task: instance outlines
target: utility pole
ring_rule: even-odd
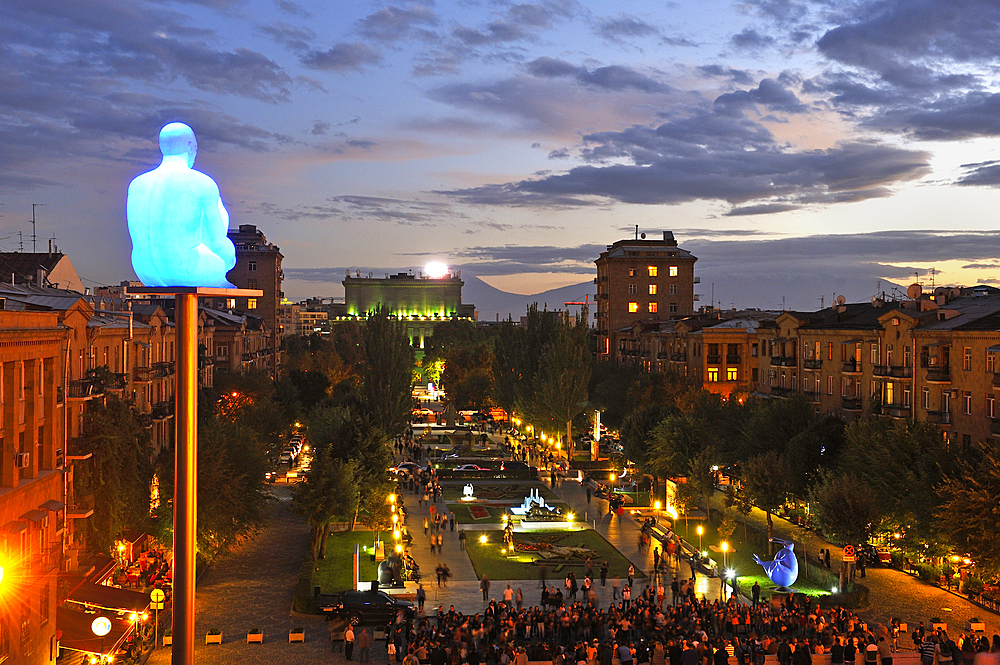
[[[37,252],[36,242],[37,238],[36,233],[36,222],[35,211],[36,207],[41,206],[48,205],[41,203],[32,203],[32,237],[31,235],[32,243],[32,249],[33,253]]]

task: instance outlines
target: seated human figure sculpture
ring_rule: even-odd
[[[221,200],[218,187],[211,177],[192,168],[197,151],[197,143],[193,130],[185,124],[176,122],[163,127],[159,135],[159,144],[163,157],[161,164],[155,169],[137,177],[129,184],[127,200],[127,222],[133,245],[132,264],[139,279],[147,286],[192,286],[235,288],[226,278],[226,273],[236,265],[235,248],[227,236],[229,216]]]

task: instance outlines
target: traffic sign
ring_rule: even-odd
[[[843,561],[849,563],[854,563],[856,560],[856,556],[855,549],[853,545],[846,545],[844,548],[843,557]]]

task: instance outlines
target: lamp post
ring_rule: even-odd
[[[106,617],[98,617],[92,622],[91,627],[93,633],[101,639],[100,654],[100,662],[105,662],[104,647],[104,637],[110,632],[112,625],[110,620]]]
[[[728,566],[728,559],[727,555],[728,551],[728,541],[722,541],[721,546],[724,556],[724,568]]]
[[[697,532],[699,536],[699,552],[703,551],[703,541],[702,537],[703,537],[704,530],[702,525],[697,525]]]

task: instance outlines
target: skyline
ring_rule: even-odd
[[[874,294],[880,280],[906,284],[936,267],[936,283],[999,284],[994,219],[1000,180],[1000,84],[992,61],[1000,45],[1000,8],[988,2],[855,2],[674,3],[628,2],[609,12],[603,3],[545,0],[536,2],[338,3],[244,0],[139,1],[109,0],[12,0],[1,7],[0,248],[9,251],[31,233],[31,203],[38,203],[38,246],[43,252],[52,233],[90,287],[132,278],[124,210],[127,182],[160,163],[155,139],[161,125],[177,119],[193,126],[201,148],[195,166],[217,180],[233,226],[255,223],[285,254],[286,293],[293,299],[340,294],[346,268],[391,273],[439,261],[509,292],[538,292],[592,279],[596,255],[607,245],[640,232],[672,231],[682,247],[699,257],[702,303],[713,283],[724,306],[774,307],[786,295],[789,308],[811,309],[842,286],[851,300]]]

